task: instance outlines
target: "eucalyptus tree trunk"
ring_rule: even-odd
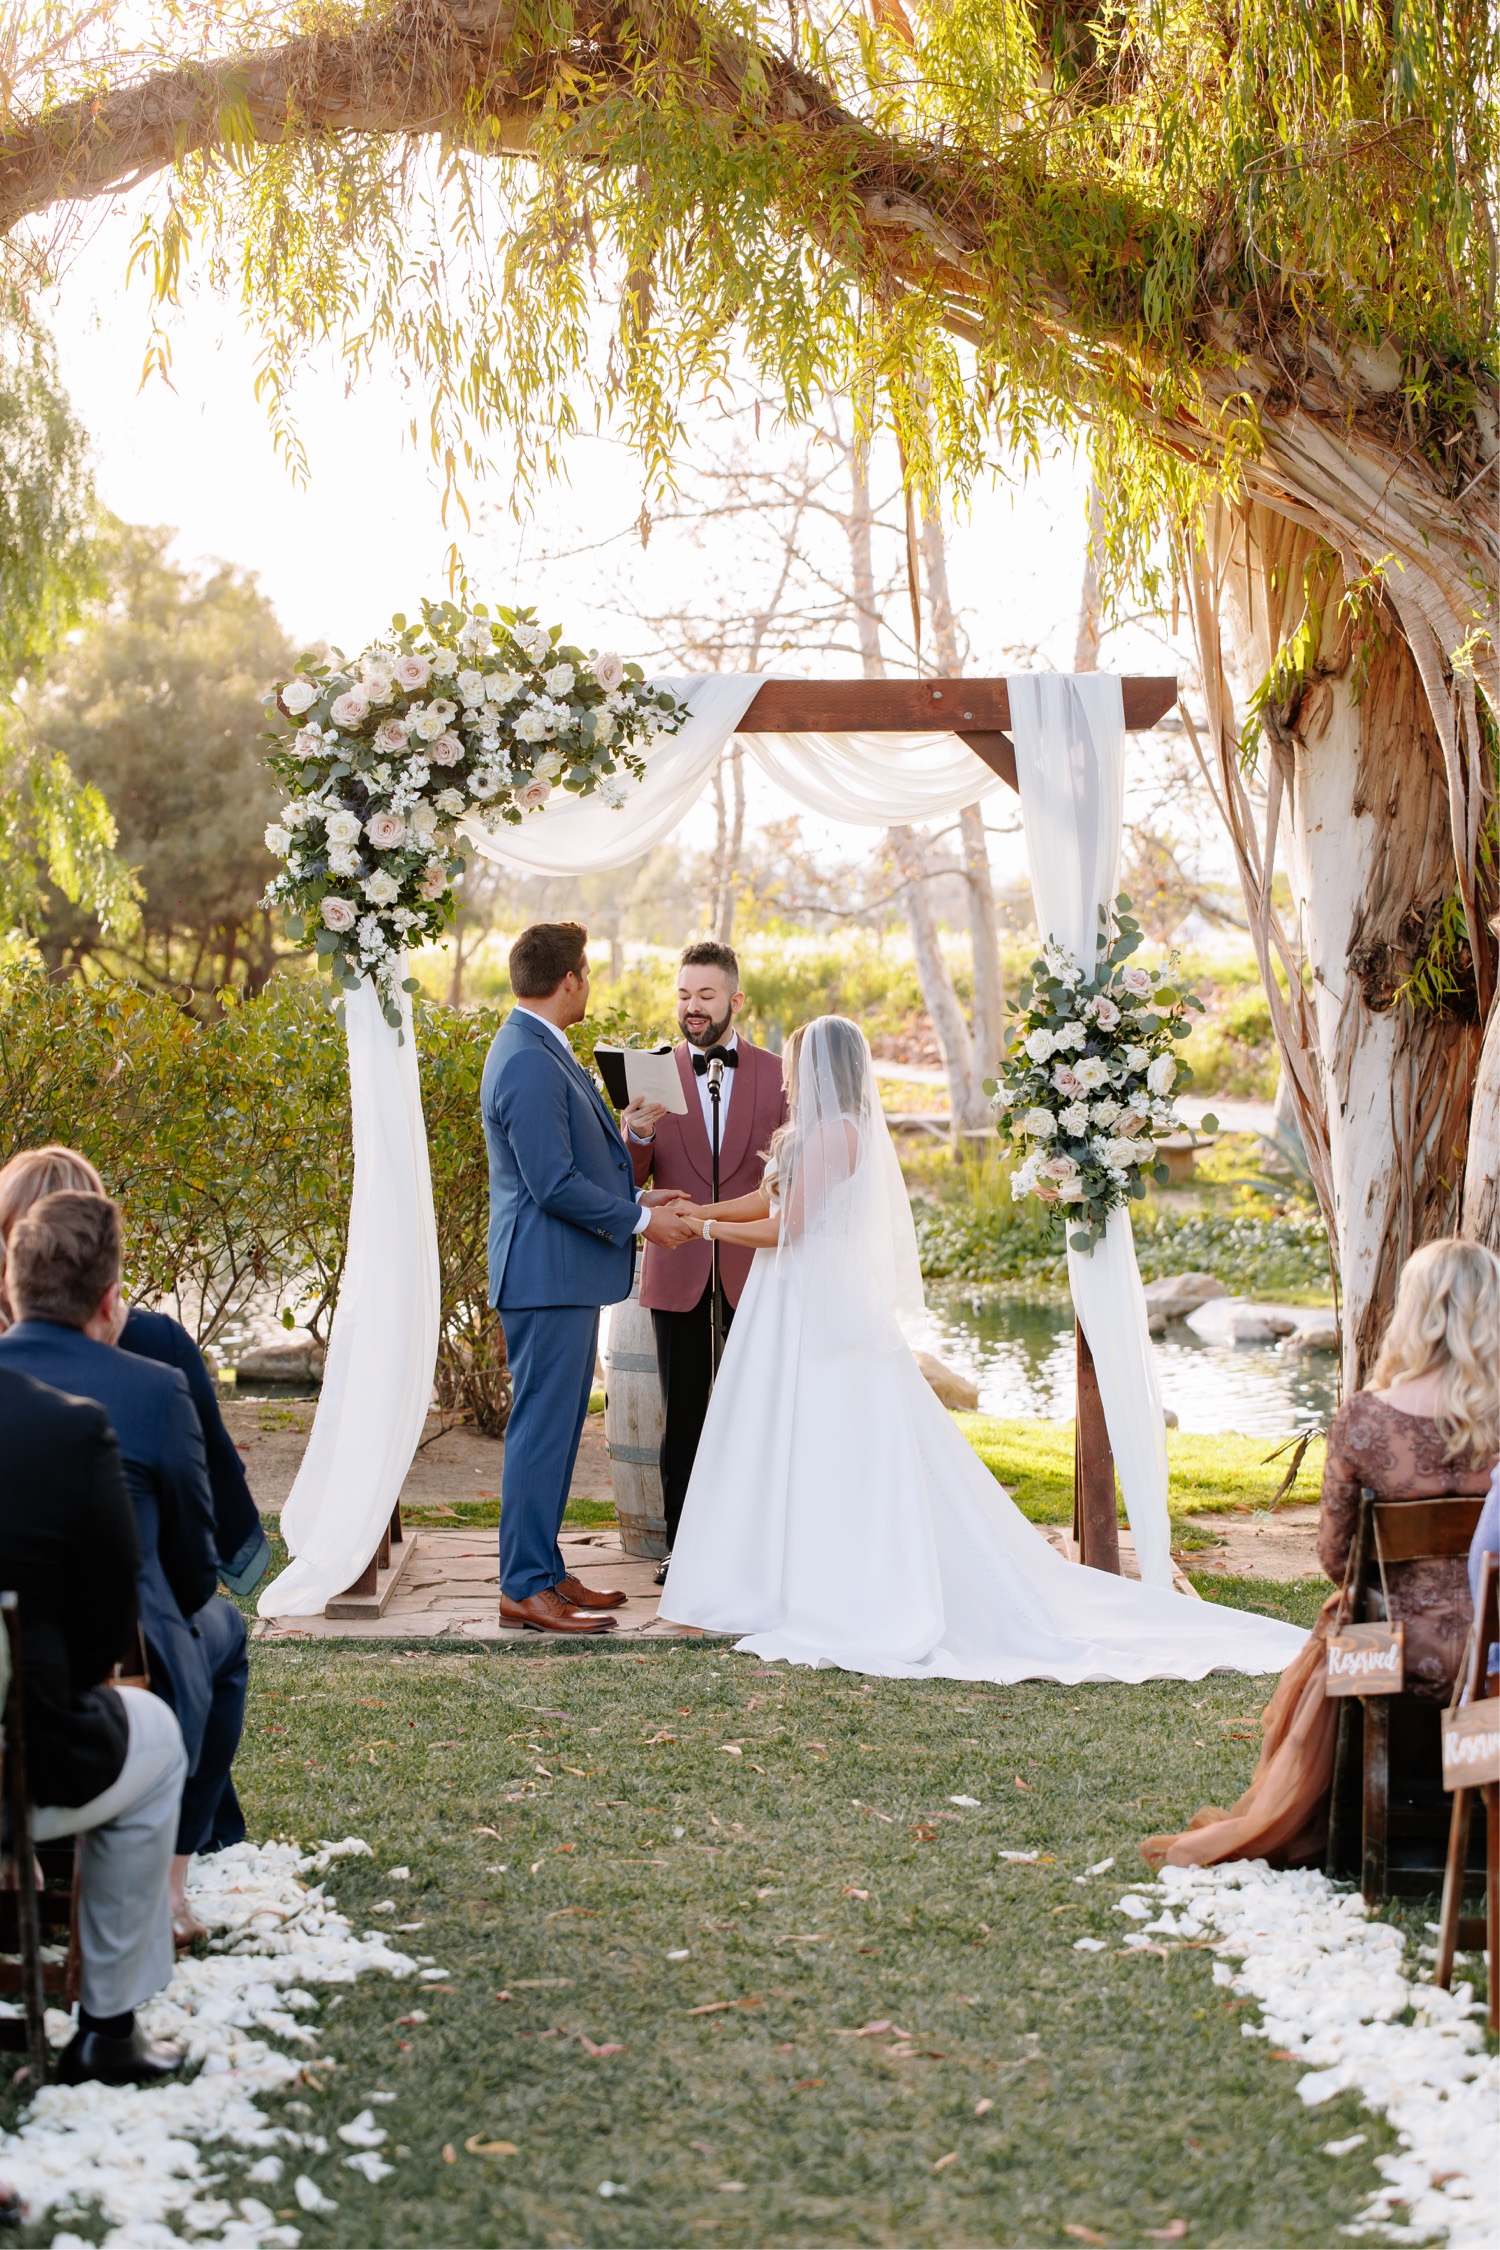
[[[947,1074],[955,1150],[962,1145],[962,1132],[988,1122],[981,1082],[984,1072],[976,1072],[974,1046],[942,950],[931,898],[931,862],[929,841],[910,826],[896,826],[885,832],[885,848],[903,883],[904,903],[919,983]],[[886,670],[880,639],[880,610],[875,589],[872,534],[873,518],[869,492],[867,458],[857,446],[851,452],[851,504],[846,522],[851,564],[851,589],[864,677],[885,678]]]
[[[1427,957],[1457,884],[1448,767],[1416,661],[1395,612],[1383,601],[1350,618],[1341,566],[1313,536],[1265,508],[1218,513],[1189,575],[1222,794],[1227,798],[1250,918],[1269,991],[1278,951],[1294,990],[1272,1007],[1288,1085],[1336,1252],[1342,1289],[1344,1377],[1349,1389],[1365,1380],[1389,1316],[1401,1267],[1415,1246],[1458,1228],[1481,1030],[1474,981],[1459,961],[1451,992],[1435,1007],[1411,992],[1408,982]],[[1219,624],[1232,636],[1238,676],[1262,686],[1257,710],[1269,800],[1263,837],[1236,825],[1233,798],[1248,737],[1233,705]],[[1276,915],[1271,893],[1279,842],[1294,905],[1294,933]]]

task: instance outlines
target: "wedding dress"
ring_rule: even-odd
[[[1214,1668],[1276,1674],[1299,1652],[1306,1634],[1283,1623],[1069,1563],[1018,1510],[970,1447],[921,1374],[898,1324],[922,1305],[914,1222],[862,1033],[843,1018],[825,1017],[806,1027],[795,1056],[792,1117],[767,1182],[783,1221],[778,1247],[759,1251],[735,1317],[702,1435],[660,1609],[665,1620],[738,1637],[738,1648],[762,1657],[888,1676],[1077,1682],[1200,1678]]]

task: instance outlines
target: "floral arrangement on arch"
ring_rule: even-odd
[[[1155,1136],[1180,1129],[1174,1099],[1194,1075],[1175,1049],[1204,1003],[1175,976],[1176,955],[1155,970],[1130,964],[1144,937],[1122,892],[1104,923],[1094,974],[1087,978],[1068,953],[1050,939],[1032,966],[1033,991],[992,1091],[1000,1121],[1026,1149],[1010,1181],[1015,1199],[1030,1195],[1076,1213],[1081,1223],[1068,1231],[1069,1246],[1089,1254],[1102,1238],[1110,1213],[1145,1195],[1145,1171],[1163,1185],[1170,1175],[1156,1159]],[[1205,1115],[1201,1130],[1215,1132],[1217,1119]]]
[[[318,959],[344,992],[371,976],[388,1023],[400,1027],[399,989],[416,990],[414,978],[397,983],[397,963],[406,949],[440,935],[453,916],[453,885],[464,869],[457,832],[464,821],[518,823],[559,789],[619,807],[643,771],[643,752],[682,726],[687,708],[614,653],[584,652],[562,641],[560,627],[543,628],[531,609],[462,612],[454,604],[423,602],[420,624],[396,615],[389,632],[352,663],[307,661],[267,702],[268,715],[281,721],[267,761],[290,793],[279,817],[264,833],[268,848],[286,864],[265,892],[265,905],[282,907],[293,940],[313,935]]]

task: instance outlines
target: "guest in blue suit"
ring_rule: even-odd
[[[624,1594],[586,1587],[566,1570],[558,1541],[596,1364],[599,1308],[629,1296],[637,1235],[673,1248],[693,1235],[668,1194],[637,1197],[632,1162],[614,1118],[588,1072],[575,1060],[565,1032],[588,1011],[587,931],[567,923],[532,925],[515,941],[508,961],[515,1006],[491,1045],[480,1096],[490,1178],[489,1294],[502,1319],[513,1383],[513,1405],[506,1432],[499,1538],[502,1622],[557,1634],[598,1633],[614,1625],[601,1611],[620,1606]]]
[[[115,1346],[121,1324],[119,1209],[104,1196],[62,1190],[43,1197],[11,1225],[6,1243],[5,1289],[17,1321],[0,1339],[0,1363],[103,1407],[114,1429],[135,1509],[142,1559],[138,1582],[140,1620],[155,1691],[175,1709],[189,1760],[171,1879],[174,1929],[183,1944],[200,1933],[184,1897],[190,1856],[242,1840],[246,1832],[230,1774],[243,1723],[248,1668],[244,1620],[232,1604],[215,1596],[219,1565],[201,1429],[185,1377],[178,1369],[124,1353]]]

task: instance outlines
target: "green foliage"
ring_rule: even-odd
[[[260,997],[230,1004],[217,1021],[199,1022],[161,995],[136,987],[54,983],[25,965],[0,978],[0,1158],[52,1139],[88,1154],[125,1209],[127,1289],[141,1301],[171,1297],[203,1343],[249,1309],[292,1308],[316,1334],[325,1335],[341,1278],[353,1171],[344,1038],[310,978],[280,978]],[[444,1402],[468,1410],[487,1433],[503,1426],[509,1396],[502,1337],[486,1298],[487,1172],[479,1115],[479,1082],[496,1017],[418,1005],[417,1037],[438,1227],[443,1320],[438,1382]]]
[[[46,333],[26,318],[14,293],[0,291],[0,588],[0,691],[8,694],[18,677],[41,666],[99,592],[95,505],[86,438],[58,381],[54,352]]]
[[[294,654],[252,574],[220,565],[195,579],[168,561],[171,530],[112,523],[102,549],[106,601],[84,631],[57,654],[28,706],[30,725],[45,754],[61,759],[109,805],[123,856],[137,871],[145,895],[138,936],[99,912],[97,889],[81,893],[57,878],[43,949],[51,965],[135,976],[180,992],[184,983],[205,1009],[226,984],[257,991],[269,977],[277,954],[273,929],[259,902],[274,865],[262,835],[278,804],[278,789],[263,765],[262,698],[269,683],[290,670]]]
[[[1279,1065],[1269,1005],[1262,988],[1228,992],[1208,999],[1204,1017],[1183,1044],[1182,1058],[1193,1070],[1193,1084],[1199,1093],[1269,1100],[1275,1096]]]
[[[1071,1524],[1073,1510],[1074,1436],[1072,1421],[1009,1420],[965,1412],[954,1417],[973,1448],[1033,1523]],[[1169,1468],[1169,1505],[1173,1518],[1269,1506],[1284,1476],[1285,1460],[1267,1462],[1270,1440],[1233,1434],[1205,1434],[1169,1429],[1166,1434]],[[1323,1462],[1322,1440],[1309,1444],[1286,1505],[1305,1505],[1318,1498]]]

